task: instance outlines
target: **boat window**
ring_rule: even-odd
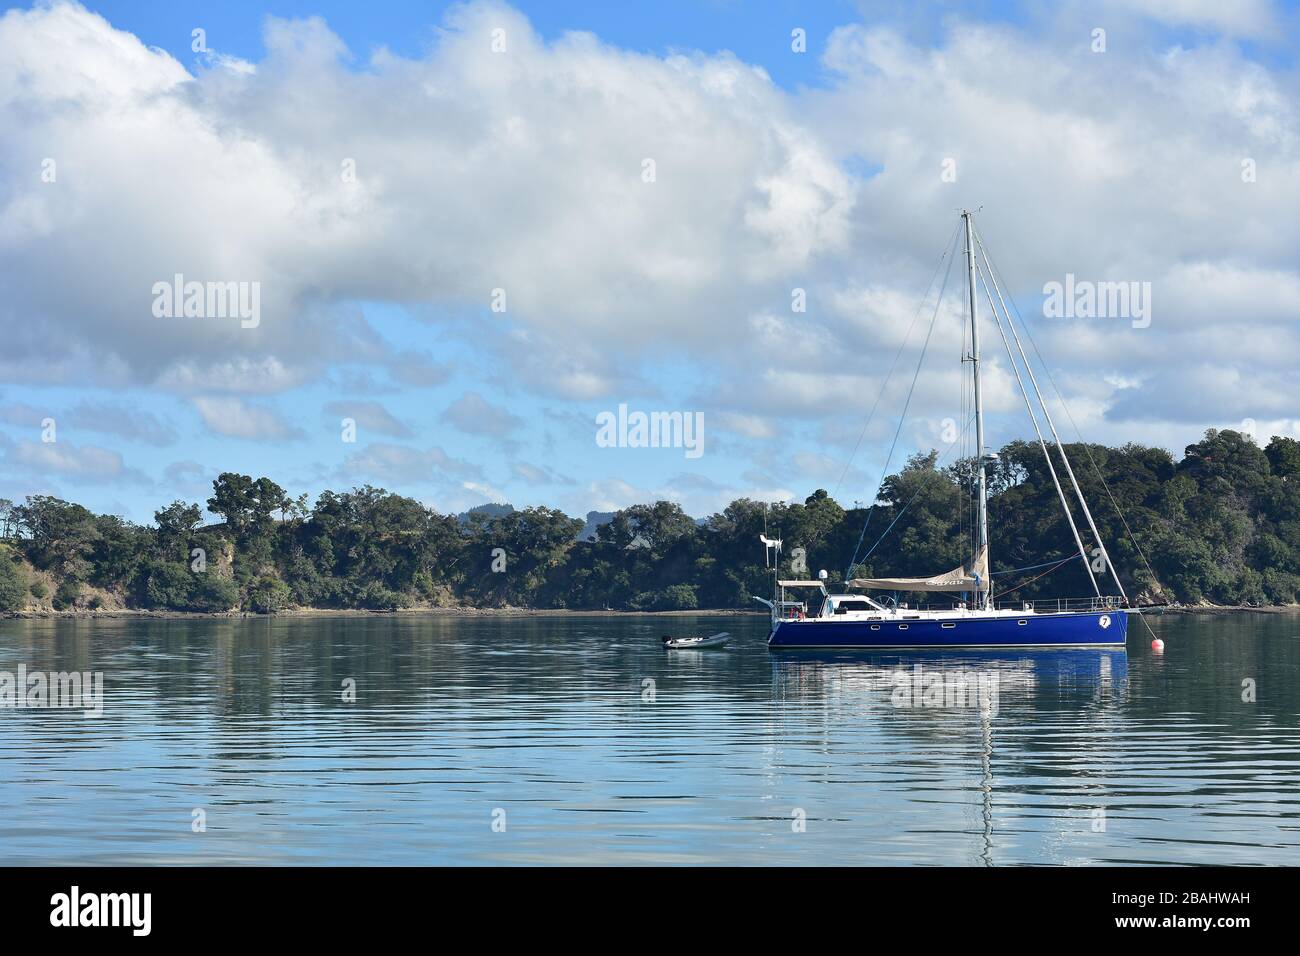
[[[1017,625],[1023,626],[1027,624],[1027,620],[1019,620]]]
[[[874,624],[869,627],[873,631],[877,631],[880,629],[880,625],[876,624]]]
[[[909,626],[909,625],[905,624],[901,624],[897,626],[899,630],[907,630]]]
[[[941,628],[948,629],[955,628],[955,623],[943,623]]]
[[[834,607],[834,614],[843,614],[849,611],[872,611],[874,609],[870,603],[865,601],[859,601],[848,600],[838,602]]]

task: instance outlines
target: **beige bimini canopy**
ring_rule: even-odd
[[[969,564],[932,577],[902,578],[852,578],[846,584],[851,588],[901,591],[958,592],[986,590],[988,586],[988,555],[985,547],[976,559]]]

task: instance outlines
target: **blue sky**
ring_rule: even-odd
[[[1296,343],[1298,118],[1295,4],[1116,1],[1097,4],[495,3],[119,3],[10,5],[0,27],[0,266],[9,354],[0,357],[0,498],[49,492],[142,522],[172,498],[202,501],[218,471],[270,475],[295,494],[372,482],[453,512],[487,500],[556,505],[576,515],[666,496],[702,516],[737,497],[798,498],[825,486],[846,502],[871,498],[919,352],[903,338],[961,206],[982,206],[981,227],[1087,438],[1180,448],[1211,426],[1300,435],[1293,356]],[[958,284],[941,313],[895,458],[942,445],[946,420],[960,417]],[[1155,308],[1149,328],[1120,316],[1064,321],[1043,316],[1041,287],[1065,277],[1150,284]],[[153,315],[150,287],[179,271],[191,280],[260,283],[261,322]],[[597,446],[595,417],[620,406],[703,415],[705,452]],[[1028,433],[1007,366],[990,356],[990,431],[994,444]],[[866,414],[882,387],[886,398],[854,455]],[[342,418],[357,421],[356,441],[342,441]],[[793,29],[806,31],[806,53],[790,49]],[[901,344],[900,373],[885,381]]]

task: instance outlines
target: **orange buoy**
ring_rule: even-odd
[[[1152,650],[1159,653],[1163,651],[1165,646],[1163,640],[1156,638],[1152,641],[1151,646]]]

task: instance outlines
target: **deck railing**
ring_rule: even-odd
[[[1118,595],[1106,595],[1099,597],[1044,599],[1013,601],[994,601],[994,609],[1032,612],[1040,614],[1116,610],[1126,607],[1124,600]],[[776,616],[782,620],[797,620],[812,614],[805,603],[787,601],[777,605]],[[901,604],[896,607],[900,610],[907,610],[931,612],[946,612],[969,607],[970,605],[954,602],[945,604],[930,603],[922,604]],[[894,606],[884,601],[888,610],[893,610]]]
[[[1040,614],[1116,610],[1125,607],[1125,601],[1118,595],[1104,595],[1100,597],[1043,599],[1012,601],[994,601],[994,608],[998,610],[1009,610],[1032,611]],[[945,611],[955,609],[963,605],[954,604],[935,604],[909,605],[910,609],[930,611]]]
[[[1032,610],[1038,613],[1054,613],[1116,610],[1125,606],[1124,600],[1115,594],[1082,598],[1041,599],[1026,601],[995,602],[995,607],[1002,609]]]
[[[1001,610],[1032,611],[1039,614],[1112,610],[1117,610],[1126,606],[1124,600],[1118,596],[1106,595],[1100,597],[1044,599],[1013,601],[994,601],[994,609]],[[949,611],[972,607],[972,605],[955,602],[944,604],[933,603],[897,605],[901,609],[924,611]],[[892,606],[885,602],[891,610]]]

